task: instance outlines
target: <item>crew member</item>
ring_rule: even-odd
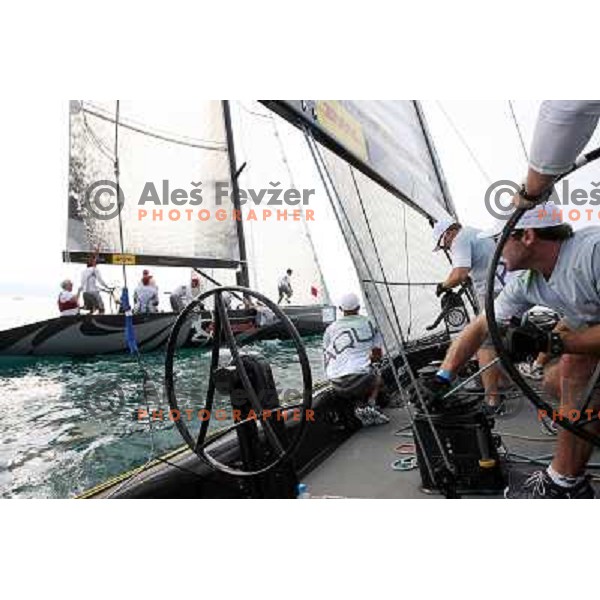
[[[505,346],[516,363],[526,356],[543,352],[560,359],[545,369],[544,388],[560,399],[563,412],[578,408],[583,393],[600,356],[600,289],[596,284],[600,279],[600,227],[589,227],[573,232],[570,225],[562,223],[559,212],[552,201],[525,212],[503,248],[503,255],[508,271],[527,270],[510,281],[494,302],[497,322],[507,322],[515,317],[519,318],[535,305],[546,306],[564,315],[560,331],[547,332],[529,325],[508,329]],[[513,481],[504,495],[510,498],[593,498],[594,492],[583,472],[592,451],[592,445],[561,428],[552,464],[545,470],[536,471],[518,484]],[[455,374],[481,345],[488,334],[487,320],[481,315],[469,324],[451,346],[432,385],[436,394],[446,391]],[[596,411],[600,406],[597,392],[589,406]],[[505,223],[499,223],[497,235]],[[586,426],[587,431],[593,431],[593,427]]]
[[[173,311],[179,313],[193,300],[201,293],[200,278],[198,274],[192,271],[192,273],[189,285],[182,284],[175,289],[170,296],[170,303]],[[231,304],[231,297],[227,292],[222,295],[227,307],[227,303]]]
[[[71,280],[67,279],[61,283],[61,291],[58,297],[58,308],[61,316],[73,316],[79,314],[79,293],[75,294],[73,292],[73,284]]]
[[[87,263],[87,267],[83,272],[81,276],[81,285],[80,289],[83,293],[84,309],[90,311],[90,314],[94,314],[96,311],[100,314],[104,314],[105,310],[102,298],[97,284],[108,287],[102,278],[98,268],[96,258],[91,258]]]
[[[383,424],[389,422],[388,417],[375,408],[377,396],[382,386],[382,378],[374,369],[373,364],[381,360],[383,343],[380,333],[367,317],[359,315],[360,303],[358,296],[350,291],[341,298],[339,309],[343,312],[343,316],[328,326],[324,334],[323,342],[325,373],[337,394],[348,401],[354,403],[356,416],[364,426]]]
[[[278,282],[278,288],[279,298],[277,303],[280,304],[284,297],[288,305],[293,294],[291,283],[292,270],[287,268],[286,274],[281,277]]]
[[[448,250],[452,263],[452,268],[446,279],[437,286],[435,295],[440,296],[446,291],[465,283],[471,278],[476,295],[479,311],[484,311],[488,268],[492,260],[494,252],[494,243],[491,239],[480,237],[482,232],[474,228],[462,225],[451,219],[442,219],[435,224],[433,232],[434,240],[434,252],[441,250]],[[502,410],[503,403],[499,391],[499,384],[502,378],[502,372],[499,366],[493,366],[482,372],[481,377],[486,394],[486,405],[491,412],[498,413]],[[482,346],[477,355],[480,368],[484,367],[496,359],[496,353],[489,338]],[[495,295],[502,289],[504,273],[504,264],[498,271],[495,283]]]
[[[145,270],[140,283],[134,291],[134,312],[138,314],[143,313],[154,313],[158,312],[159,299],[158,292],[158,288],[155,283],[153,278],[147,270]]]

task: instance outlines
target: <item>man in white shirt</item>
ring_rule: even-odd
[[[278,282],[278,288],[279,298],[277,303],[280,304],[284,297],[288,305],[293,294],[291,283],[292,270],[287,268],[286,274],[281,277]]]
[[[527,355],[534,356],[540,352],[548,353],[558,361],[545,369],[544,388],[560,399],[563,414],[580,409],[583,395],[600,356],[600,227],[589,227],[573,232],[569,224],[563,224],[554,204],[550,202],[524,213],[504,247],[503,256],[509,271],[527,269],[521,275],[512,279],[496,299],[495,311],[498,322],[521,317],[535,305],[546,306],[564,315],[562,330],[548,333],[529,325],[508,330],[505,346],[515,361],[519,362]],[[505,496],[509,498],[593,498],[594,492],[585,474],[585,467],[592,451],[592,445],[561,428],[558,434],[556,450],[551,465],[545,470],[536,471],[520,484],[507,489]],[[448,390],[455,374],[481,345],[488,333],[486,317],[482,315],[469,324],[450,348],[432,385],[437,395]],[[600,406],[600,398],[597,390],[593,395],[589,408],[597,411]],[[499,234],[505,224],[501,222],[494,234]],[[592,432],[598,422],[585,428]]]
[[[452,263],[452,268],[446,279],[436,287],[436,295],[440,296],[446,291],[466,282],[471,278],[476,295],[479,311],[483,312],[485,305],[485,293],[487,282],[487,271],[493,257],[495,245],[491,239],[481,237],[481,231],[471,227],[461,225],[453,219],[442,219],[435,224],[433,233],[434,241],[434,251],[445,250],[449,253]],[[497,366],[493,366],[484,371],[481,376],[486,394],[486,404],[489,410],[494,413],[500,412],[503,407],[499,386],[502,376],[502,370]],[[479,350],[477,355],[480,369],[496,359],[496,353],[489,338]],[[494,291],[496,295],[501,291],[504,282],[505,266],[501,265],[497,272]]]
[[[100,273],[96,265],[96,259],[92,258],[87,262],[87,267],[83,272],[81,276],[81,285],[80,289],[83,293],[84,309],[90,311],[90,314],[97,312],[104,315],[105,310],[102,298],[97,284],[108,287],[102,278]]]
[[[61,283],[61,291],[58,298],[58,308],[61,316],[74,316],[79,314],[79,293],[75,294],[73,292],[73,284],[71,280],[67,279]]]
[[[380,333],[367,317],[359,315],[360,303],[357,295],[351,292],[342,297],[339,305],[344,315],[327,327],[323,340],[324,362],[326,375],[336,393],[356,406],[356,415],[363,425],[372,425],[388,423],[389,419],[376,409],[376,400],[383,383],[381,376],[373,369],[373,363],[381,361],[383,342]]]

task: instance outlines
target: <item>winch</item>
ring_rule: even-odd
[[[415,402],[414,434],[423,491],[431,493],[440,492],[447,494],[450,487],[457,494],[496,494],[506,487],[506,478],[497,450],[501,443],[500,436],[491,432],[495,421],[483,409],[484,389],[474,382],[425,411]],[[428,394],[428,386],[438,370],[438,363],[433,363],[418,370],[418,383],[425,398]]]

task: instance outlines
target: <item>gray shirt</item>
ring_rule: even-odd
[[[600,323],[600,227],[588,227],[575,232],[572,238],[562,242],[556,264],[550,277],[546,280],[541,273],[531,270],[525,271],[510,281],[496,300],[495,307],[497,321],[506,321],[513,317],[520,317],[533,306],[540,305],[553,309],[562,314],[567,325],[574,329]]]
[[[452,264],[454,268],[469,268],[471,278],[477,294],[482,297],[485,293],[488,268],[492,260],[495,248],[495,244],[491,238],[478,238],[480,231],[471,227],[463,226],[452,243],[451,250]],[[495,289],[499,291],[502,285],[497,276],[496,281]],[[503,272],[504,268],[502,263],[498,268],[498,273]]]
[[[584,149],[594,132],[600,118],[600,100],[554,100],[543,102],[540,108],[533,139],[530,156],[530,166],[537,172],[542,174],[555,175],[561,174],[570,168],[577,157]]]

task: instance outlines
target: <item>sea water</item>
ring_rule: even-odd
[[[56,358],[37,359],[0,357],[0,497],[45,498],[64,498],[71,497],[99,483],[143,464],[154,456],[181,447],[183,441],[173,421],[168,418],[169,407],[164,391],[164,351],[142,356],[142,367],[129,355],[90,359]],[[204,406],[210,360],[210,351],[183,349],[174,357],[175,389],[180,407],[194,410],[194,414]],[[292,399],[301,392],[301,374],[294,346],[289,342],[271,340],[244,346],[244,352],[263,357],[271,364],[280,395]],[[51,303],[43,300],[0,298],[0,330],[35,320],[54,316]],[[322,358],[320,337],[305,339],[314,381],[322,379]],[[147,371],[155,393],[145,396],[141,367]],[[228,398],[216,395],[215,408],[230,409]],[[197,433],[201,421],[194,419],[185,422],[192,434]],[[213,416],[209,431],[228,424],[228,420],[217,422]],[[220,362],[225,365],[231,356],[223,349]],[[155,419],[144,418],[148,408],[155,411]]]

